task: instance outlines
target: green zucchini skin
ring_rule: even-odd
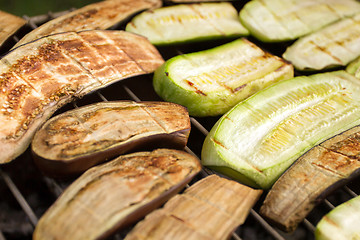
[[[240,20],[245,27],[249,30],[251,35],[264,42],[277,42],[293,40],[319,30],[327,25],[337,21],[342,18],[355,15],[360,12],[360,2],[353,0],[294,0],[290,1],[286,0],[255,0],[247,2],[244,7],[240,10],[239,15]]]
[[[221,3],[209,3],[187,4],[181,4],[163,7],[143,12],[134,17],[126,26],[126,31],[142,35],[149,39],[151,43],[157,46],[162,46],[218,39],[236,38],[249,35],[249,31],[242,25],[238,17],[238,12],[230,2],[223,2]]]
[[[338,206],[331,211],[320,220],[316,227],[315,234],[316,240],[346,240],[350,239],[355,240],[360,239],[360,195]]]
[[[341,66],[345,66],[360,56],[360,13],[352,17],[346,18],[325,27],[318,31],[303,37],[294,42],[292,45],[287,48],[283,55],[284,58],[292,63],[297,70],[304,71],[316,71],[325,70]]]
[[[155,71],[153,79],[153,85],[156,93],[166,101],[177,103],[184,106],[188,109],[190,115],[199,117],[212,116],[217,116],[223,114],[229,110],[235,105],[258,91],[267,87],[276,82],[283,80],[292,78],[294,74],[293,66],[279,57],[270,54],[264,51],[243,37],[229,43],[210,49],[198,52],[176,56],[167,61]]]
[[[346,70],[348,72],[351,74],[353,74],[355,77],[360,78],[360,57],[359,57],[347,65]]]
[[[281,174],[299,157],[314,146],[331,137],[352,127],[360,124],[360,97],[358,93],[360,89],[360,83],[358,79],[344,71],[337,71],[298,77],[277,83],[240,102],[218,120],[207,136],[203,144],[201,159],[204,166],[215,169],[226,175],[228,167],[238,173],[229,174],[241,182],[245,179],[248,185],[265,189],[269,189]]]

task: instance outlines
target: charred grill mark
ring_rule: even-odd
[[[8,92],[16,81],[16,78],[12,72],[5,72],[0,75],[0,88],[2,93],[4,93]]]
[[[148,157],[129,157],[119,158],[113,161],[111,168],[107,168],[104,172],[100,172],[100,174],[86,183],[84,186],[79,189],[73,197],[66,202],[66,206],[70,205],[76,199],[83,193],[93,185],[99,182],[102,178],[107,177],[110,175],[118,175],[114,177],[120,177],[125,180],[133,179],[136,180],[132,185],[136,186],[136,184],[146,179],[150,180],[150,178],[153,179],[154,186],[159,183],[159,180],[155,181],[155,178],[160,179],[164,182],[170,182],[161,176],[169,170],[166,169],[173,167],[177,162],[177,160],[182,160],[178,158],[171,159],[171,157],[167,157],[163,156],[160,157],[152,155]],[[150,171],[153,169],[151,167],[159,169],[158,167],[161,167],[162,172],[156,171]],[[146,198],[150,195],[145,195]]]
[[[130,56],[120,44],[115,41],[111,39],[105,34],[98,34],[89,36],[87,35],[79,35],[88,46],[91,47],[96,54],[95,58],[99,58],[103,60],[103,64],[98,66],[102,69],[106,68],[115,74],[127,76],[125,75],[131,74],[139,69],[144,73],[146,72],[137,61]],[[110,57],[106,58],[106,56],[111,56],[116,54],[118,56],[113,58]],[[138,69],[130,69],[133,68],[132,64],[134,64]],[[126,68],[126,71],[123,70]],[[102,56],[105,55],[105,57]]]
[[[322,52],[326,54],[332,58],[334,60],[340,64],[342,64],[342,60],[337,57],[333,55],[332,54],[329,50],[328,52],[328,49],[325,47],[320,46],[313,41],[312,40],[308,42],[314,46],[314,49],[317,49]]]
[[[241,81],[243,83],[240,86],[234,88],[229,86],[225,80],[229,75],[232,76],[238,74],[248,73],[250,70],[257,71],[256,67],[253,66],[261,63],[261,62],[265,61],[274,57],[274,56],[267,52],[262,52],[262,55],[257,56],[249,60],[236,64],[230,66],[226,66],[221,68],[218,68],[209,72],[202,73],[196,76],[189,77],[189,78],[184,80],[190,87],[194,88],[197,93],[203,93],[204,97],[207,95],[198,88],[200,87],[196,87],[196,82],[199,82],[198,86],[204,84],[216,84],[224,88],[233,94],[241,90],[246,87],[249,83],[244,83],[246,81]],[[288,65],[285,61],[281,66],[273,71],[280,71]],[[255,45],[249,42],[252,47],[258,49]],[[268,74],[265,71],[264,75],[257,77],[261,78]],[[249,81],[255,80],[252,77]],[[255,68],[253,69],[249,67]]]
[[[224,116],[225,119],[234,123],[233,119],[232,119],[227,115]]]
[[[238,91],[239,91],[247,86],[247,84],[244,84],[238,87],[233,90],[234,93]]]
[[[26,94],[29,91],[29,87],[26,85],[21,84],[23,85],[19,85],[12,89],[7,95],[7,114],[10,114],[13,110],[17,110],[19,108],[21,100],[21,97]]]
[[[138,106],[142,111],[146,112],[146,113],[149,117],[154,123],[155,124],[161,128],[164,133],[169,133],[166,129],[166,127],[161,124],[161,121],[156,118],[156,115],[151,114],[151,112],[146,108],[148,107],[140,105]]]
[[[193,88],[194,88],[196,93],[204,96],[207,96],[207,94],[206,94],[196,87],[193,82],[189,81],[190,80],[185,80],[186,83]]]
[[[215,26],[217,25],[212,24],[211,21],[208,21],[209,17],[205,16],[206,15],[201,14],[201,12],[197,10],[194,6],[190,5],[188,6],[190,7],[193,12],[194,10],[195,15],[196,15],[202,19],[210,25],[217,31],[218,31],[220,35],[226,36],[226,33],[224,32],[220,29]],[[212,14],[215,15],[217,14]]]
[[[217,145],[223,148],[228,150],[228,148],[224,145],[223,144],[223,143],[219,141],[214,138],[211,138],[211,142],[212,141]]]
[[[38,52],[38,56],[44,60],[44,61],[49,63],[52,64],[56,64],[59,62],[63,62],[67,60],[62,56],[61,50],[59,48],[59,43],[57,42],[53,42],[52,40],[52,43],[45,44],[39,48]]]
[[[96,9],[90,9],[86,11],[85,11],[64,19],[61,21],[48,27],[44,34],[45,35],[49,33],[57,32],[59,28],[60,29],[63,29],[66,25],[73,26],[77,24],[75,23],[80,23],[88,21],[89,19],[94,17],[98,12],[98,10]]]
[[[324,150],[321,154],[315,161],[309,163],[313,164],[312,165],[331,173],[342,178],[347,178],[355,169],[360,168],[360,161],[357,159],[353,159],[342,153],[336,152],[327,148],[322,147]]]

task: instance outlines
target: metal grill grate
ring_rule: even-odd
[[[42,175],[33,164],[29,150],[10,164],[0,167],[0,240],[7,239],[31,239],[32,233],[37,223],[38,219],[72,181],[74,179],[56,180]],[[271,226],[258,214],[258,210],[264,197],[265,193],[251,211],[245,223],[237,229],[232,236],[233,240],[272,239],[282,240],[303,239],[314,239],[314,232],[315,226],[322,216],[339,204],[358,195],[360,191],[360,179],[358,178],[346,186],[337,191],[313,210],[294,233],[287,234]],[[153,90],[151,76],[147,75],[121,81],[87,96],[63,107],[57,113],[88,104],[103,101],[130,99],[136,101],[161,100]],[[218,118],[191,118],[192,129],[187,146],[185,150],[200,157],[201,147],[206,135]],[[67,12],[50,13],[44,15],[32,17],[24,16],[28,23],[24,29],[10,40],[0,53],[4,53],[8,50],[26,33],[36,28],[41,24]],[[220,42],[186,45],[175,48],[158,48],[165,59],[183,53],[196,51],[216,46]],[[263,45],[252,38],[251,40],[275,55],[278,50],[287,46],[271,45]],[[195,181],[214,172],[204,168]],[[128,230],[123,230],[110,239],[123,239]],[[121,29],[122,25],[116,28]]]

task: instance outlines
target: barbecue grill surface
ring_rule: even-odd
[[[45,176],[35,167],[29,149],[25,153],[9,164],[0,166],[0,240],[7,239],[31,239],[34,228],[38,220],[62,192],[75,178],[63,179],[53,179]],[[258,213],[261,204],[265,197],[266,191],[251,211],[245,223],[236,230],[231,239],[258,240],[265,239],[314,239],[314,229],[318,221],[327,213],[336,206],[360,194],[360,178],[357,178],[344,187],[335,192],[315,208],[293,233],[285,233],[268,224]],[[154,91],[152,85],[152,75],[146,75],[125,80],[93,93],[63,107],[54,114],[57,114],[75,108],[96,102],[117,100],[154,101],[161,100]],[[214,117],[209,118],[191,118],[192,128],[186,151],[196,154],[200,158],[201,147],[206,135],[218,118]],[[178,45],[174,47],[162,47],[158,49],[165,60],[179,54],[198,51],[214,47],[229,41],[232,39],[191,44]],[[0,55],[4,54],[25,34],[43,23],[67,12],[50,13],[33,17],[23,16],[29,23],[22,29],[0,49]],[[249,40],[273,54],[280,56],[291,42],[285,43],[264,44],[249,36]],[[116,234],[109,239],[123,239],[131,227]],[[204,168],[200,175],[195,178],[192,183],[214,172]],[[238,10],[245,4],[243,3],[232,2]],[[115,29],[124,29],[124,25],[120,25]]]

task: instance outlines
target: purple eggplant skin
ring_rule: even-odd
[[[164,61],[157,49],[144,37],[119,30],[88,30],[90,31],[60,33],[44,37],[22,45],[10,51],[0,59],[0,84],[1,88],[0,97],[0,165],[10,162],[27,150],[35,133],[55,112],[66,104],[97,90],[108,86],[116,82],[136,76],[149,74],[155,71]]]
[[[38,130],[33,139],[31,147],[32,154],[36,164],[42,172],[50,176],[59,177],[78,174],[99,163],[107,161],[120,155],[136,151],[152,150],[158,148],[171,148],[180,150],[185,148],[190,133],[191,125],[189,115],[186,108],[174,103],[150,101],[136,102],[126,100],[122,101],[103,102],[89,105],[65,112],[49,120]]]
[[[184,151],[171,149],[158,149],[149,152],[145,151],[123,155],[111,161],[91,168],[84,173],[67,187],[61,195],[41,217],[35,229],[33,236],[33,240],[60,239],[105,239],[117,231],[134,223],[156,208],[160,206],[186,186],[201,170],[200,162],[197,157]]]
[[[260,209],[260,214],[277,227],[286,232],[291,232],[295,230],[300,222],[311,212],[314,207],[322,201],[334,191],[360,175],[360,125],[331,138],[310,150],[297,160],[294,165],[287,170],[275,183],[268,193]]]

